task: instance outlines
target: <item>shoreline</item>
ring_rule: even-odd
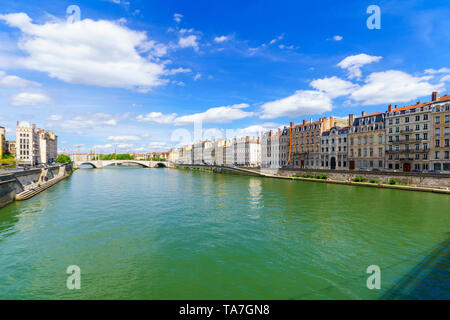
[[[278,179],[295,180],[311,182],[327,183],[344,185],[355,186],[378,188],[392,189],[408,191],[428,192],[450,195],[450,189],[409,185],[402,185],[378,183],[362,182],[357,182],[346,180],[341,180],[326,178],[328,179],[307,178],[301,177],[287,176],[276,174],[261,173],[259,169],[253,169],[237,167],[216,166],[188,165],[184,164],[182,165],[177,165],[176,168],[186,170],[186,168],[195,168],[196,171],[211,171],[215,173],[220,173],[240,175],[255,176]],[[365,173],[358,172],[358,174],[363,174]]]

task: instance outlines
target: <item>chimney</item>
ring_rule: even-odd
[[[269,137],[273,137],[272,136],[273,133],[271,129],[269,132]]]
[[[334,123],[334,127],[337,127],[337,122],[335,121]]]
[[[310,118],[310,123],[312,123],[312,118]]]
[[[391,112],[392,110],[392,105],[391,103],[388,107],[388,112]]]
[[[306,123],[306,120],[303,120],[303,125],[307,124]]]
[[[435,91],[433,92],[432,93],[432,101],[436,101],[438,97],[438,93],[439,92]]]
[[[366,112],[364,111],[362,111],[362,116],[365,116],[366,114]]]
[[[418,101],[417,101],[416,105],[419,105],[420,104],[420,100]]]
[[[291,129],[294,125],[294,122],[291,121],[290,124]]]
[[[349,126],[352,126],[354,121],[354,114],[349,114]]]
[[[19,121],[17,121],[16,126],[19,126]]]
[[[332,117],[331,115],[329,119],[330,121],[329,120],[330,128],[333,127],[334,121],[333,115]]]

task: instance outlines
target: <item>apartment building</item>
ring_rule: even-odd
[[[57,157],[57,136],[51,131],[41,130],[43,129],[37,129],[39,148],[39,163],[47,164],[55,161]]]
[[[0,126],[0,160],[4,156],[7,151],[6,140],[6,132],[5,128]]]
[[[353,114],[349,114],[349,123],[351,124],[348,135],[348,146],[349,170],[383,170],[385,165],[386,130],[385,125],[385,114],[378,112],[367,114],[363,111],[361,116],[355,118]]]
[[[271,130],[267,132],[263,133],[261,141],[261,168],[280,168],[281,164],[280,163],[280,143],[281,131],[279,128],[278,131],[274,132]]]
[[[38,132],[36,128],[35,124],[30,124],[24,121],[19,124],[17,121],[16,132],[16,158],[25,164],[32,165],[40,164],[39,140]]]
[[[213,165],[214,163],[214,146],[212,142],[208,140],[205,140],[203,144],[203,163],[209,165]]]
[[[343,127],[335,126],[326,131],[322,132],[321,145],[320,164],[323,169],[340,170],[344,170],[348,169],[348,152],[347,148],[348,142],[349,127]]]
[[[291,165],[292,167],[292,162],[290,158],[292,156],[291,152],[292,136],[292,130],[293,122],[291,122],[289,127],[284,126],[284,127],[281,131],[279,141],[279,152],[280,166],[287,166]]]
[[[408,172],[412,170],[416,171],[429,170],[430,166],[430,148],[432,129],[432,107],[430,102],[426,103],[422,103],[419,101],[414,105],[394,108],[390,105],[386,114],[386,157],[387,169]]]
[[[312,118],[308,123],[305,119],[302,123],[292,127],[292,157],[291,162],[294,168],[312,168],[317,169],[321,168],[321,141],[322,133],[329,130],[334,126],[344,127],[348,126],[348,120],[338,118],[330,117],[328,118],[321,118],[317,121],[312,122]]]
[[[445,95],[439,98],[437,92],[433,92],[431,104],[432,108],[432,119],[433,127],[432,132],[433,134],[431,146],[431,164],[430,169],[438,171],[450,172],[450,120],[450,95]]]
[[[224,165],[224,145],[225,143],[223,139],[216,139],[214,142],[214,164],[220,166]]]
[[[248,135],[247,137],[239,138],[236,142],[236,164],[239,166],[259,166],[261,162],[261,145],[259,139],[251,139]]]

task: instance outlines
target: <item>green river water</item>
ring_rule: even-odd
[[[147,169],[136,167],[109,167],[101,169],[78,169],[72,176],[30,200],[12,203],[0,210],[0,299],[369,299],[392,298],[449,298],[449,275],[450,199],[448,195],[219,174],[171,169]],[[81,290],[69,290],[66,286],[68,265],[78,265],[81,270]],[[366,268],[377,264],[381,270],[381,290],[368,290]]]

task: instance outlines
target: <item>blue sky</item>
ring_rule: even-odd
[[[259,131],[330,115],[345,117],[350,113],[385,111],[389,103],[403,105],[418,101],[428,101],[433,89],[446,94],[450,81],[450,11],[447,1],[196,1],[93,0],[89,1],[13,1],[3,0],[0,5],[0,125],[7,127],[8,138],[14,138],[16,120],[35,123],[39,127],[54,130],[59,137],[59,150],[68,152],[96,150],[100,152],[163,150],[193,139],[194,121],[202,125],[204,137],[254,134]],[[370,15],[365,11],[369,5],[378,5],[381,11],[381,29],[367,29],[366,21]],[[80,21],[68,23],[66,10],[71,4],[80,7]]]

